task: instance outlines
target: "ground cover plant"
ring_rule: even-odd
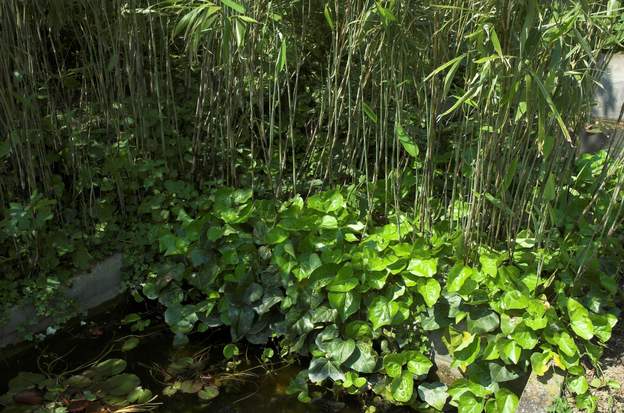
[[[595,405],[584,375],[585,365],[597,363],[619,315],[618,279],[621,275],[624,172],[616,146],[596,154],[579,154],[577,131],[588,122],[596,80],[610,53],[621,48],[621,9],[618,1],[480,1],[446,0],[441,2],[355,1],[112,0],[8,1],[0,6],[1,27],[0,122],[0,301],[5,311],[17,302],[32,301],[40,315],[57,317],[59,323],[71,315],[71,303],[58,297],[58,289],[74,274],[109,253],[123,250],[128,274],[126,282],[136,299],[157,303],[179,346],[212,327],[228,326],[233,342],[266,345],[281,357],[298,357],[308,366],[288,390],[309,402],[309,383],[353,394],[377,394],[394,403],[441,409],[447,401],[462,411],[514,411],[518,396],[505,387],[531,369],[541,375],[554,365],[569,374],[568,387],[587,411]],[[450,385],[436,382],[428,337],[441,332],[454,361],[466,378]]]

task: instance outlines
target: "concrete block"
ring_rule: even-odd
[[[70,286],[62,290],[60,299],[70,299],[75,301],[80,312],[85,312],[111,300],[117,297],[123,292],[122,273],[122,254],[116,254],[96,265],[89,273],[79,275],[73,278]],[[37,333],[45,330],[55,322],[51,319],[39,317],[33,305],[26,303],[14,307],[9,314],[8,321],[0,326],[0,348],[19,343],[23,340],[25,333]]]
[[[539,377],[532,372],[522,393],[516,413],[546,413],[550,407],[559,396],[565,379],[563,372],[554,366],[543,376]]]
[[[600,119],[605,119],[615,121],[618,119],[624,100],[624,53],[618,53],[613,56],[610,62],[607,66],[603,75],[600,81],[601,87],[596,92],[596,101],[597,105],[593,108],[593,116]]]

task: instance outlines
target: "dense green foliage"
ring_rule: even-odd
[[[86,270],[95,259],[113,251],[124,251],[129,285],[137,299],[157,300],[180,346],[192,335],[220,325],[229,326],[233,340],[277,347],[282,357],[301,356],[310,364],[289,389],[307,402],[309,381],[357,394],[370,390],[393,402],[440,409],[448,398],[466,412],[513,411],[518,398],[503,386],[531,369],[542,375],[554,364],[570,373],[570,387],[591,411],[581,358],[596,362],[618,316],[616,297],[622,257],[623,165],[614,148],[595,155],[578,156],[576,133],[589,119],[595,82],[609,53],[621,43],[622,20],[618,1],[486,1],[446,0],[440,2],[309,0],[298,1],[92,0],[25,1],[7,0],[0,5],[0,111],[0,273],[0,301],[5,309],[26,297],[44,315],[71,314],[56,292],[76,270]],[[450,387],[433,381],[428,334],[442,333],[454,362],[467,376]]]

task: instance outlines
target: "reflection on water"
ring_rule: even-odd
[[[157,401],[163,403],[158,412],[174,413],[248,413],[294,413],[315,412],[322,413],[337,412],[354,413],[362,410],[354,401],[339,402],[324,400],[309,404],[300,403],[295,397],[286,394],[287,385],[302,367],[295,365],[282,365],[268,371],[263,368],[253,368],[255,377],[232,386],[225,386],[217,398],[208,402],[203,402],[194,394],[178,393],[172,397],[160,396]],[[109,314],[108,321],[101,320],[96,322],[101,334],[94,335],[89,327],[77,325],[60,335],[54,336],[10,358],[0,360],[0,395],[7,391],[7,382],[21,371],[39,372],[38,364],[43,365],[62,356],[62,361],[56,362],[54,372],[59,373],[95,359],[108,349],[112,343],[129,332],[120,329],[117,317],[112,322]],[[227,334],[217,332],[207,336],[197,337],[196,343],[182,350],[173,349],[171,335],[162,330],[141,339],[141,344],[135,349],[127,353],[115,350],[105,356],[124,358],[128,363],[127,371],[139,376],[144,387],[150,388],[156,395],[165,387],[149,367],[155,365],[166,366],[175,354],[180,352],[189,353],[206,346],[211,346],[210,357],[212,363],[218,363],[222,358],[221,351],[222,345],[226,343]],[[258,365],[253,349],[248,349],[246,360],[239,368],[248,369]]]

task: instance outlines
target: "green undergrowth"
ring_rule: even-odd
[[[186,344],[189,335],[224,325],[230,328],[232,341],[277,345],[282,356],[299,355],[310,362],[289,388],[303,402],[309,401],[308,382],[356,393],[371,391],[394,403],[441,409],[447,401],[466,412],[514,412],[519,398],[505,386],[531,369],[541,376],[554,366],[567,371],[570,387],[578,396],[580,404],[591,398],[584,377],[584,362],[597,363],[618,317],[616,272],[621,246],[615,236],[602,242],[592,236],[593,214],[600,214],[611,194],[594,201],[587,191],[595,174],[600,173],[601,156],[593,156],[580,161],[575,183],[548,212],[559,228],[540,240],[525,231],[517,238],[511,250],[506,247],[465,249],[461,233],[450,229],[443,218],[427,233],[419,233],[413,217],[398,212],[374,219],[360,213],[362,204],[370,200],[355,186],[318,193],[305,199],[298,196],[286,201],[256,198],[251,190],[223,188],[201,194],[180,183],[177,191],[163,192],[156,190],[138,207],[142,217],[134,235],[144,243],[142,250],[133,245],[129,260],[142,286],[143,295],[160,303],[178,345]],[[428,336],[440,331],[456,366],[466,377],[448,386],[436,381]]]
[[[278,350],[280,358],[299,357],[308,368],[302,371],[287,390],[303,402],[310,402],[309,383],[355,395],[374,393],[393,403],[440,410],[447,402],[464,412],[514,412],[519,397],[508,389],[510,383],[525,376],[531,369],[541,375],[555,366],[568,372],[568,387],[577,394],[578,404],[591,410],[592,400],[584,374],[584,364],[597,363],[619,315],[616,303],[619,265],[622,255],[621,232],[597,238],[605,212],[617,190],[615,173],[596,196],[595,177],[604,173],[604,153],[580,158],[572,186],[562,188],[545,213],[554,228],[539,238],[523,230],[511,245],[465,245],[461,230],[450,227],[448,216],[441,216],[426,233],[416,218],[398,208],[383,214],[383,189],[366,194],[361,184],[320,192],[305,198],[298,196],[282,201],[248,189],[198,187],[164,175],[145,182],[131,218],[123,226],[121,218],[113,219],[101,239],[73,237],[74,251],[47,250],[59,268],[75,268],[83,248],[93,257],[113,232],[117,242],[110,248],[124,252],[129,284],[136,299],[157,301],[178,345],[184,345],[192,336],[218,326],[229,326],[232,343],[247,342]],[[438,382],[429,341],[430,334],[441,334],[453,360],[451,365],[463,371],[465,378],[449,385]],[[68,236],[61,230],[44,227],[35,239],[52,246],[48,240]],[[32,207],[35,225],[46,204],[43,197]],[[13,214],[2,223],[12,225]]]

